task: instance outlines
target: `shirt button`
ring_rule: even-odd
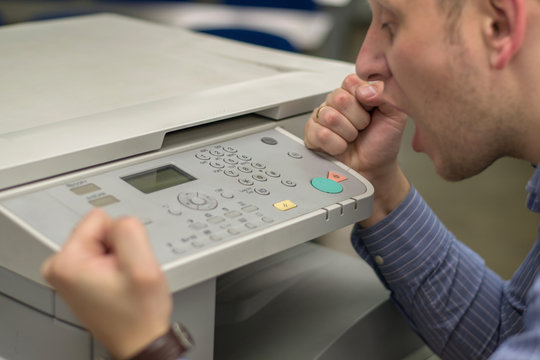
[[[384,259],[380,256],[378,255],[374,257],[374,259],[377,265],[384,265]]]

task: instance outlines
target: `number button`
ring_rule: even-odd
[[[226,169],[225,171],[224,169],[224,174],[230,177],[238,177],[239,175],[239,174],[236,170],[230,169]]]
[[[204,153],[198,153],[194,156],[200,160],[205,160],[205,161],[210,159],[211,157],[208,155]]]
[[[227,146],[223,147],[223,150],[229,153],[236,153],[237,151],[237,149],[231,146]]]
[[[236,157],[242,161],[250,161],[253,159],[250,156],[242,154],[238,154],[240,155],[236,155],[238,156]]]
[[[213,162],[210,162],[210,166],[211,166],[215,168],[220,169],[225,167],[223,163],[215,161],[211,161]]]
[[[247,166],[238,166],[237,169],[242,172],[245,173],[251,173],[253,172],[252,168],[251,168]]]
[[[261,174],[255,174],[251,177],[254,179],[261,182],[267,181],[267,177]]]
[[[266,167],[265,165],[259,162],[255,162],[251,163],[252,166],[257,169],[265,169]]]
[[[237,159],[229,157],[228,157],[223,160],[223,161],[228,164],[230,165],[234,165],[238,164],[239,161]]]
[[[219,157],[224,156],[224,152],[220,151],[222,150],[215,149],[211,149],[210,152],[211,155],[217,156]]]
[[[255,188],[254,191],[260,195],[269,195],[270,193],[270,191],[268,189],[264,188]]]
[[[269,170],[265,172],[266,174],[267,175],[274,178],[280,177],[281,175],[280,173],[274,170]]]
[[[245,178],[241,178],[238,180],[240,184],[247,186],[250,186],[254,184],[254,181],[250,179]]]

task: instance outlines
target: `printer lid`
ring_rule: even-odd
[[[319,104],[327,93],[339,85],[345,76],[354,71],[352,64],[274,50],[117,15],[102,14],[5,26],[0,29],[0,40],[2,44],[0,94],[0,190],[63,173],[161,148],[165,133],[250,113],[258,113],[278,119],[307,112]]]

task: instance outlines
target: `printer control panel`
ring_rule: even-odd
[[[101,207],[113,217],[128,215],[138,217],[146,226],[158,259],[164,263],[252,235],[262,236],[273,228],[320,211],[331,208],[341,213],[357,211],[370,185],[361,177],[338,162],[306,149],[301,140],[280,128],[276,128],[183,152],[176,153],[126,166],[121,166],[84,178],[1,201],[1,204],[61,247],[73,228],[83,215],[95,207]],[[306,226],[326,226],[325,221],[313,223],[307,221]]]

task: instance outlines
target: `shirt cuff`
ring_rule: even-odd
[[[411,187],[410,192],[401,204],[390,214],[378,223],[368,228],[363,229],[357,223],[352,233],[352,243],[357,252],[373,267],[385,285],[395,291],[402,287],[408,288],[408,292],[415,287],[441,264],[455,240],[452,234],[445,228],[422,198],[415,188]]]

